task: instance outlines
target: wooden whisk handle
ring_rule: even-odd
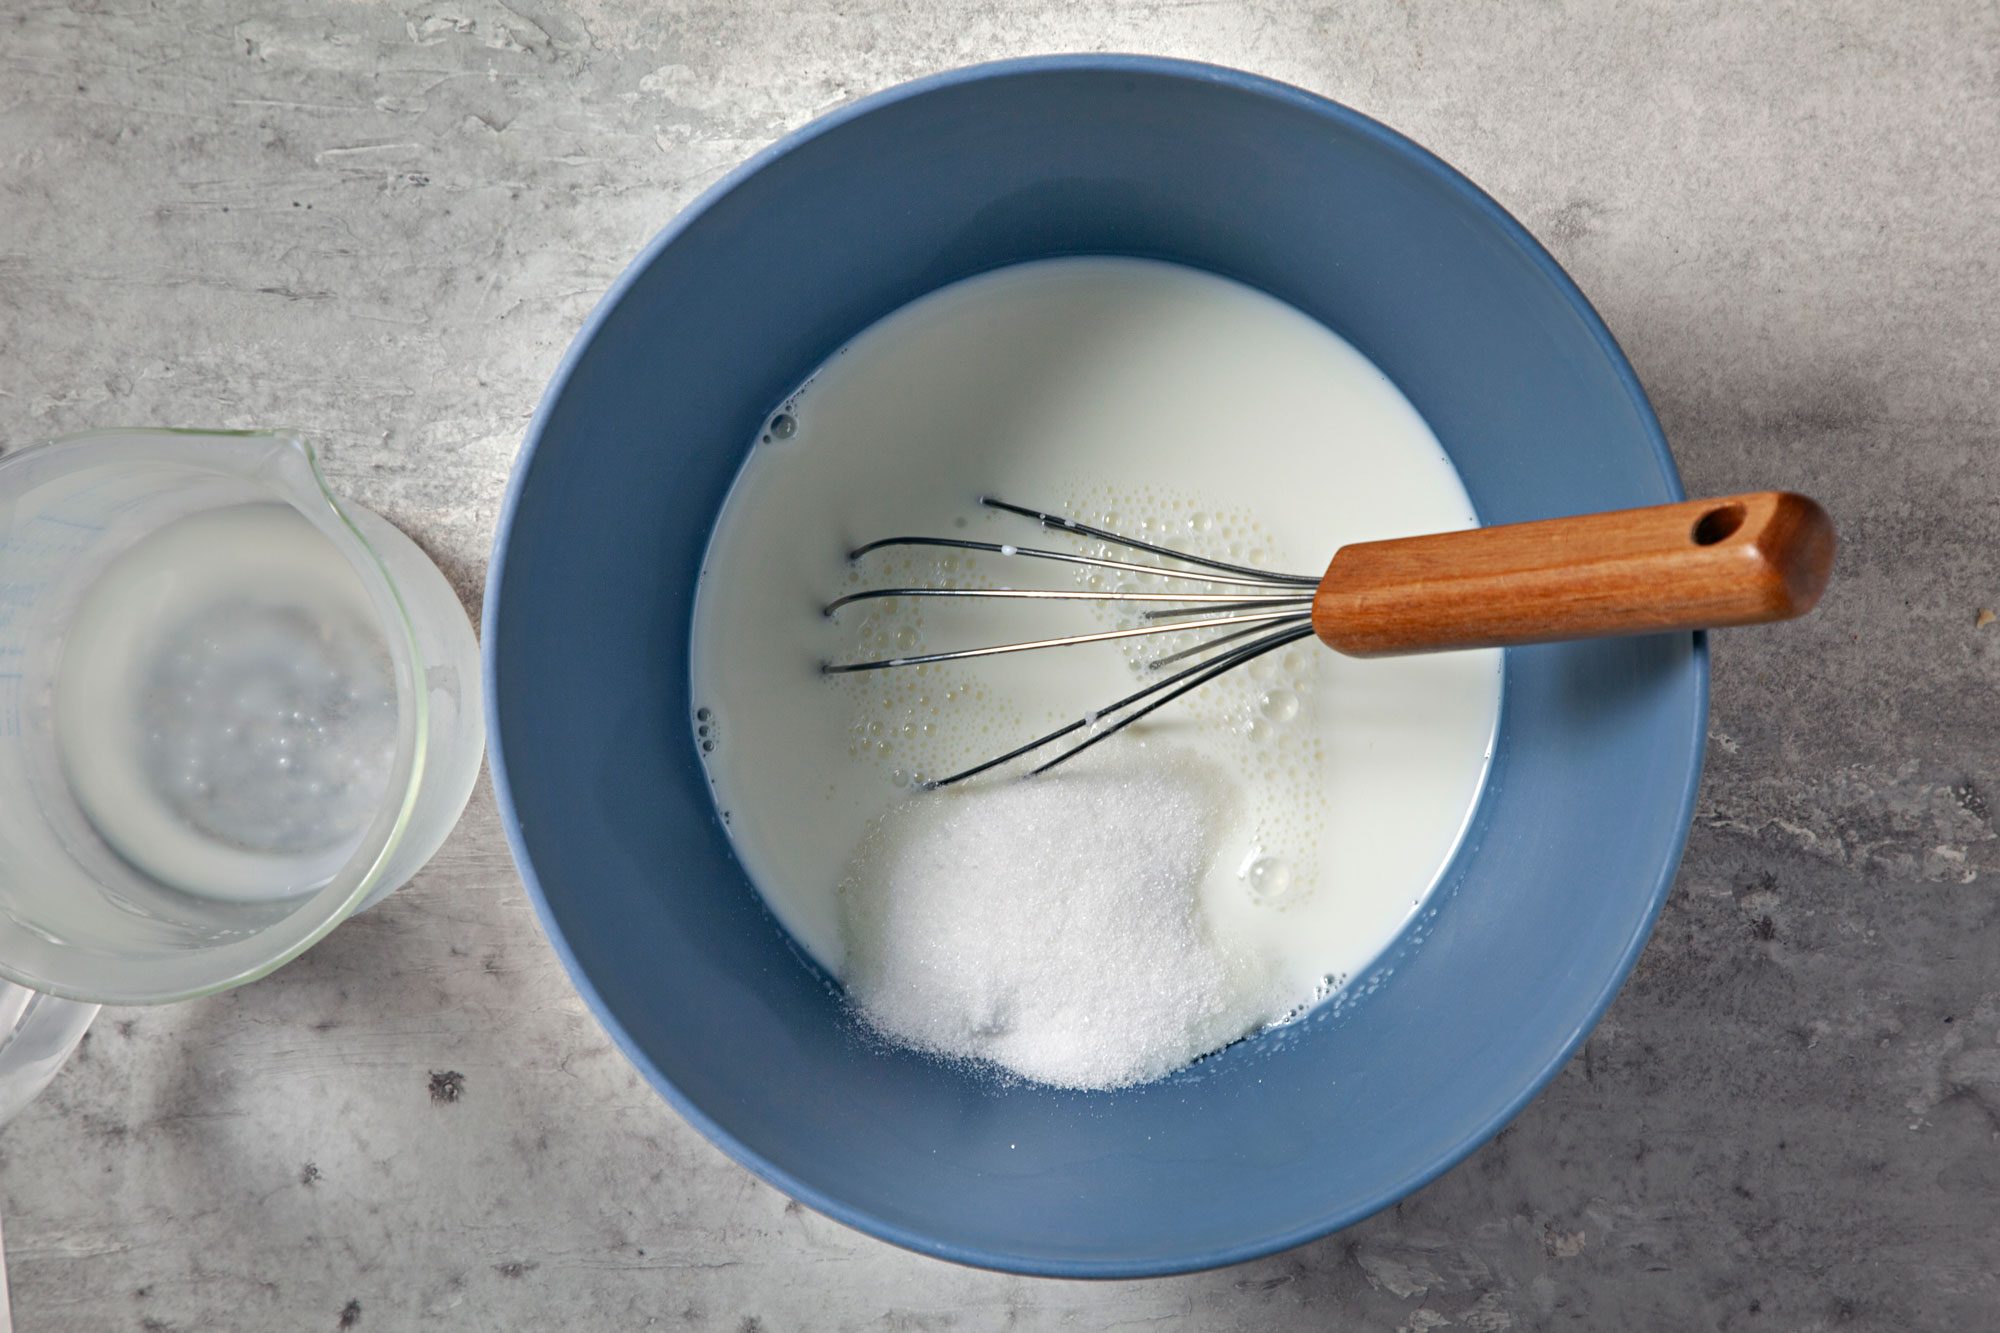
[[[1815,605],[1828,580],[1835,544],[1832,520],[1813,500],[1790,492],[1756,492],[1704,500],[1345,546],[1335,555],[1313,598],[1312,625],[1319,638],[1343,654],[1366,657],[1763,623],[1801,616]]]

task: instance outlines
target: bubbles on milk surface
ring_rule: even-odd
[[[1261,904],[1280,905],[1290,900],[1298,883],[1290,864],[1281,858],[1262,854],[1253,850],[1240,871],[1240,877],[1246,881],[1251,899]]]
[[[993,689],[979,671],[956,663],[915,663],[872,671],[827,675],[819,682],[844,717],[846,757],[865,764],[892,788],[908,791],[1016,743],[1026,722],[1019,707]],[[854,602],[828,618],[824,647],[826,661],[887,661],[936,649],[926,636],[925,598],[891,597]],[[965,588],[993,586],[989,554],[917,547],[887,548],[850,562],[827,593],[834,596],[877,587]],[[817,372],[767,419],[759,443],[795,449],[815,448],[811,387]],[[705,704],[696,715],[696,743],[704,756],[715,757],[722,743],[720,721]]]
[[[1262,656],[1207,681],[1135,726],[1176,727],[1192,723],[1201,731],[1201,751],[1235,776],[1250,796],[1244,815],[1251,830],[1250,845],[1270,853],[1246,859],[1235,875],[1246,900],[1261,909],[1278,911],[1303,902],[1321,889],[1308,867],[1320,864],[1319,843],[1323,834],[1324,755],[1313,712],[1325,650],[1308,638]],[[1219,506],[1161,484],[1101,483],[1074,487],[1063,496],[1064,513],[1088,525],[1194,555],[1278,573],[1304,573],[1317,559],[1286,551],[1251,509]],[[1159,679],[1176,666],[1148,669],[1151,663],[1209,641],[1221,631],[1209,629],[1134,638],[1122,647],[1136,687]],[[1082,587],[1103,591],[1184,592],[1197,602],[1203,592],[1241,592],[1242,588],[1145,573],[1106,578],[1107,572],[1081,568],[1071,576]],[[1181,570],[1188,566],[1106,542],[1078,538],[1077,549],[1083,554]],[[1140,626],[1143,604],[1105,603],[1098,614],[1106,626]],[[1249,872],[1253,861],[1266,869],[1254,880]]]
[[[896,788],[913,789],[1015,746],[1031,732],[1032,723],[1018,704],[990,682],[990,664],[975,662],[906,664],[877,671],[838,674],[827,679],[848,717],[848,756],[876,762],[877,770]],[[890,597],[857,602],[839,610],[830,632],[832,658],[861,661],[890,660],[965,644],[934,642],[927,634],[926,597]],[[982,588],[996,586],[990,567],[993,557],[983,553],[918,547],[888,549],[865,556],[866,571],[851,568],[846,582],[852,587]]]

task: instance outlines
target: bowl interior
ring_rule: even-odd
[[[627,1052],[683,1113],[746,1165],[818,1209],[893,1241],[966,1262],[1044,1273],[1108,1275],[1173,1271],[1241,1259],[1311,1238],[1393,1202],[1492,1134],[1557,1068],[1621,983],[1665,894],[1687,826],[1705,719],[1705,661],[1697,638],[1671,636],[1510,652],[1499,748],[1472,828],[1431,905],[1351,997],[1154,1085],[1103,1095],[1006,1086],[867,1042],[757,900],[716,819],[688,728],[687,639],[697,570],[713,518],[761,418],[832,349],[877,318],[936,287],[1001,265],[1062,254],[1118,253],[1178,261],[1240,279],[1290,302],[1348,338],[1398,383],[1444,441],[1487,523],[1667,501],[1681,493],[1652,415],[1615,344],[1551,260],[1493,204],[1441,163],[1365,118],[1283,86],[1220,70],[1132,57],[1042,59],[958,72],[874,98],[807,128],[719,187],[651,245],[592,319],[546,399],[515,478],[488,596],[487,639],[495,771],[518,860],[571,974]]]

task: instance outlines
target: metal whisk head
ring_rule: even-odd
[[[1175,561],[1187,568],[968,539],[908,536],[872,541],[848,553],[851,561],[883,548],[903,546],[941,547],[1156,576],[1197,585],[1184,592],[896,587],[869,589],[839,597],[823,608],[829,617],[851,603],[874,599],[916,597],[1058,600],[1148,604],[1139,626],[860,662],[823,664],[824,673],[860,672],[1190,631],[1215,631],[1206,640],[1144,664],[1152,672],[1176,663],[1188,664],[1111,703],[998,756],[924,785],[932,789],[958,783],[1085,730],[1087,737],[1031,770],[1036,775],[1055,767],[1217,676],[1313,634],[1309,614],[1318,577],[1273,572],[1198,556],[987,496],[981,505],[1038,522],[1043,527]]]

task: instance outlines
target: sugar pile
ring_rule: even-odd
[[[874,824],[840,889],[846,989],[868,1023],[892,1039],[938,1054],[991,1062],[1032,1080],[1070,1088],[1114,1088],[1158,1078],[1260,1026],[1286,1007],[1267,965],[1218,946],[1196,900],[1232,801],[1212,775],[1186,761],[1164,762],[1156,749],[1128,768],[1063,771],[1024,781],[916,795]]]

